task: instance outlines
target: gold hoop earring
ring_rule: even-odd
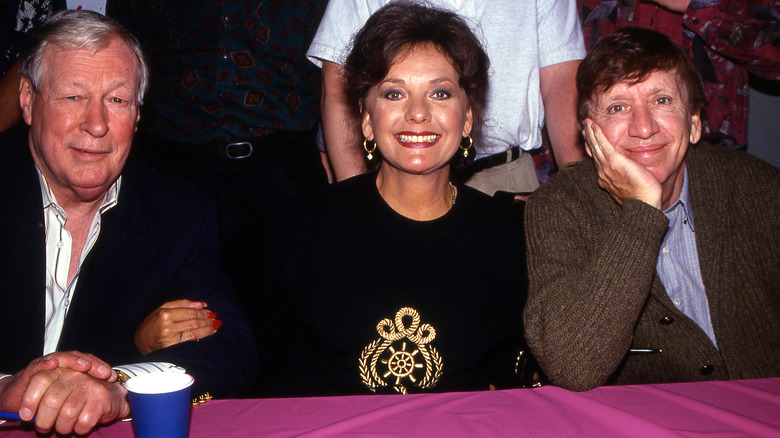
[[[367,139],[364,139],[363,146],[367,154],[367,160],[370,161],[373,159],[373,153],[376,149],[376,143]],[[372,142],[373,146],[369,151],[368,147],[368,142]]]
[[[469,154],[469,150],[470,150],[473,144],[473,140],[471,136],[467,135],[466,137],[463,137],[468,139],[468,145],[465,147],[461,144],[460,148],[462,149],[464,158],[467,158]]]

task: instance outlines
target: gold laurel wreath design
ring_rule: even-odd
[[[426,362],[426,373],[424,378],[417,387],[424,389],[435,386],[441,376],[443,365],[441,358],[438,352],[434,347],[430,346],[430,353],[425,346],[420,346],[420,349]],[[434,368],[436,372],[431,372],[432,368]]]
[[[359,359],[359,372],[363,382],[372,392],[376,392],[376,389],[379,385],[375,382],[383,382],[379,379],[373,380],[371,374],[376,374],[375,367],[374,365],[371,370],[369,370],[366,363],[368,358],[372,356],[372,352],[381,341],[381,339],[377,339],[366,347],[363,350]],[[373,366],[376,361],[371,361]]]

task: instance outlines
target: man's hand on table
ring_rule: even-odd
[[[600,126],[591,119],[585,119],[584,124],[583,135],[585,139],[587,154],[593,158],[598,174],[598,182],[621,206],[626,199],[638,199],[661,210],[661,203],[662,189],[660,183],[650,171],[622,154],[607,139]]]
[[[106,363],[91,355],[77,352],[63,352],[51,354],[33,361],[23,370],[12,376],[0,380],[0,409],[18,413],[24,421],[29,421],[35,418],[36,429],[40,432],[48,432],[53,429],[62,434],[72,433],[87,434],[97,423],[106,423],[129,415],[130,411],[125,389],[115,382],[116,374]]]
[[[9,404],[15,406],[19,404],[23,390],[28,386],[31,376],[39,371],[48,370],[53,370],[59,367],[68,368],[80,372],[86,373],[97,379],[113,382],[117,380],[117,374],[108,364],[91,354],[74,351],[52,353],[34,360],[23,370],[14,375],[0,381],[0,409],[17,412],[19,407],[9,408]],[[21,388],[18,393],[2,392],[10,383],[17,391]]]

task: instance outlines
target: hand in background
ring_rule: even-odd
[[[145,318],[136,330],[134,339],[137,348],[140,353],[145,355],[153,351],[183,342],[202,339],[214,333],[221,325],[221,321],[216,318],[216,314],[206,309],[207,304],[203,302],[196,302],[183,299],[165,303]]]
[[[673,12],[682,13],[686,11],[691,0],[641,0],[644,2],[657,4]]]

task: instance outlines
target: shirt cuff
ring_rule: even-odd
[[[1,380],[7,377],[9,377],[12,375],[1,373],[0,374],[0,380]],[[6,420],[0,419],[0,424],[2,424],[6,422]]]
[[[113,368],[119,376],[119,380],[124,384],[125,381],[131,378],[139,375],[156,373],[161,372],[166,372],[185,373],[186,369],[173,364],[165,362],[145,362],[136,364],[122,365],[114,367]]]

